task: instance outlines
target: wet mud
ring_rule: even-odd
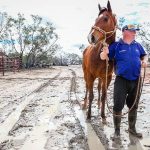
[[[90,122],[87,122],[86,117],[86,110],[82,111],[82,105],[85,92],[85,83],[83,77],[82,66],[69,66],[67,67],[55,67],[47,69],[23,71],[14,74],[10,72],[6,73],[6,76],[0,76],[0,146],[0,150],[8,150],[12,149],[19,150],[24,150],[33,149],[40,150],[44,149],[49,150],[55,150],[59,149],[64,150],[100,150],[105,149],[112,150],[117,149],[119,150],[150,149],[150,120],[149,122],[150,110],[149,108],[150,104],[150,70],[148,67],[138,110],[137,129],[142,132],[144,138],[139,140],[128,133],[128,125],[127,116],[122,116],[121,131],[121,137],[118,141],[113,139],[113,124],[112,115],[106,107],[107,124],[103,125],[100,115],[100,111],[97,107],[97,80],[95,81],[94,92],[95,97],[92,104],[92,117]],[[108,97],[109,107],[112,108],[113,104],[112,105],[113,88],[114,76],[108,91]],[[123,111],[126,112],[127,108],[125,107]]]

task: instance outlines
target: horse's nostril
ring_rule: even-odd
[[[95,38],[92,34],[91,36],[91,39],[92,43],[95,43]]]

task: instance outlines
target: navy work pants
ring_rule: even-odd
[[[125,104],[127,104],[127,107],[130,108],[131,108],[135,100],[135,99],[137,92],[138,83],[138,79],[136,80],[131,81],[124,78],[120,76],[116,76],[116,78],[114,84],[114,105],[113,109],[115,112],[119,112],[123,109]],[[134,104],[134,109],[137,109],[138,108],[139,96],[138,97],[138,98],[135,105]],[[140,83],[141,85],[141,82]]]

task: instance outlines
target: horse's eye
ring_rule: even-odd
[[[108,21],[108,17],[106,15],[103,20],[106,22]]]

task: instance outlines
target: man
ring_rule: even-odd
[[[122,110],[124,106],[125,102],[130,110],[135,100],[135,98],[137,93],[137,89],[138,83],[140,76],[141,66],[144,67],[148,66],[147,65],[146,60],[146,53],[143,48],[139,43],[135,41],[136,31],[140,30],[133,25],[127,25],[122,28],[122,30],[123,38],[121,39],[117,42],[115,42],[109,46],[109,50],[107,47],[104,47],[103,51],[100,55],[101,59],[104,60],[108,58],[108,56],[110,60],[114,59],[114,65],[116,77],[114,84],[114,94],[113,119],[115,131],[114,136],[119,138],[120,134],[120,127]],[[139,138],[141,138],[142,134],[137,132],[135,126],[137,117],[138,99],[135,106],[131,110],[128,115],[129,133],[130,133]]]

